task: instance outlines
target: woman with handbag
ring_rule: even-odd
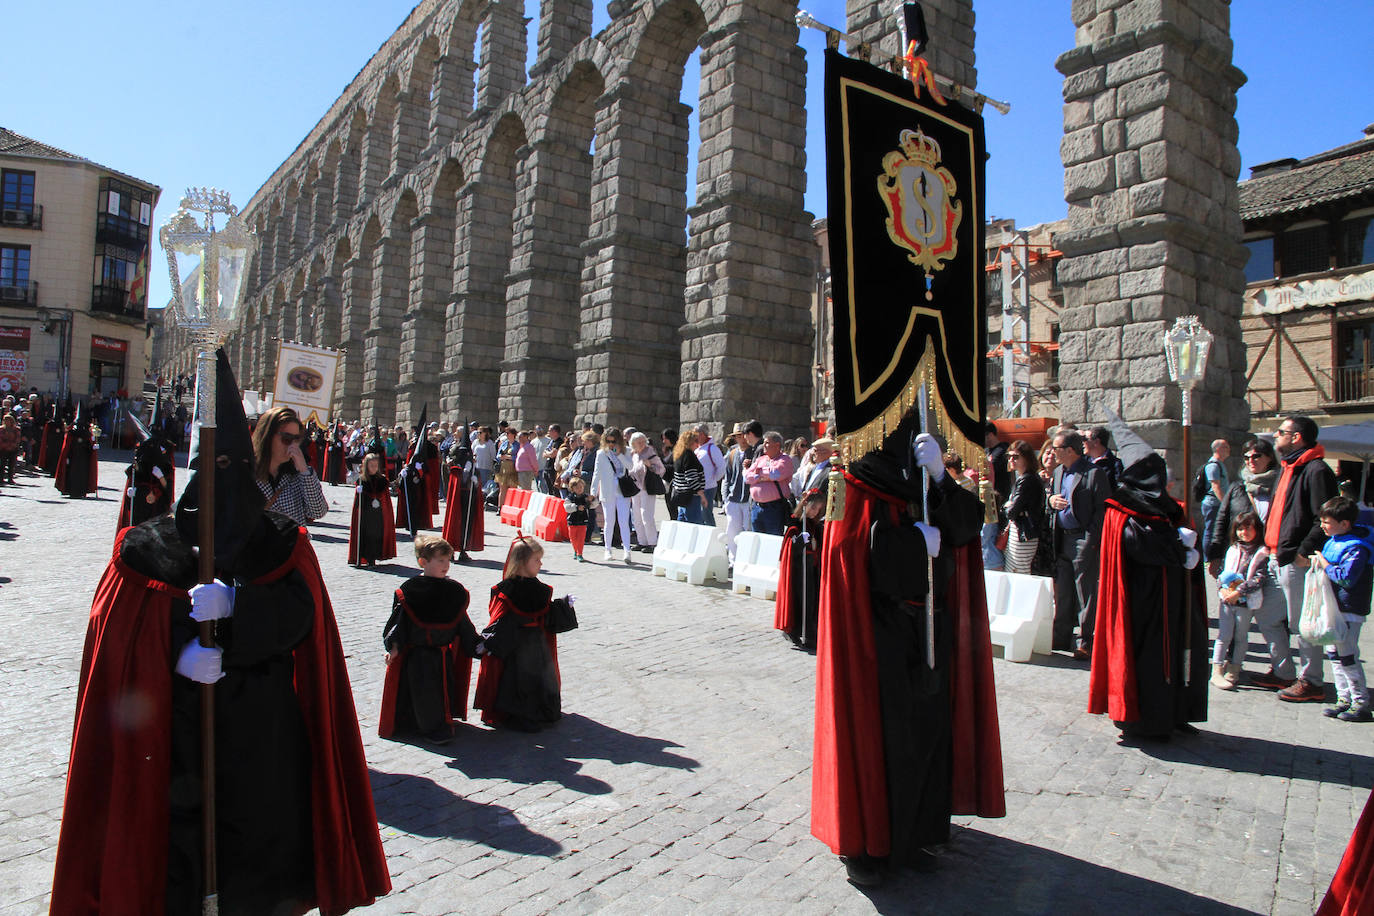
[[[657,532],[654,520],[655,497],[666,492],[663,477],[665,468],[662,461],[648,442],[647,436],[641,432],[635,432],[630,439],[631,459],[630,476],[641,490],[631,498],[631,519],[637,536],[638,550],[651,553],[657,542]]]
[[[695,454],[696,436],[692,430],[684,430],[676,442],[673,453],[673,471],[670,504],[676,511],[676,520],[692,524],[707,524],[707,498],[705,494],[705,478],[703,466]]]
[[[1044,486],[1038,474],[1036,451],[1027,443],[1018,439],[1008,450],[1009,467],[1015,476],[1010,495],[1005,505],[1008,523],[1005,533],[1005,572],[1031,575],[1041,536],[1045,531],[1046,500]]]
[[[629,462],[624,455],[621,430],[613,427],[605,430],[601,438],[602,449],[596,454],[590,492],[602,503],[605,520],[604,542],[606,562],[613,560],[612,547],[614,531],[619,530],[623,562],[631,564],[630,547],[630,514],[632,497],[641,492],[630,476]]]

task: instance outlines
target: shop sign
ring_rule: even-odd
[[[25,327],[0,327],[0,395],[23,391],[27,385],[27,372],[30,328]]]
[[[1325,277],[1299,281],[1295,283],[1270,286],[1247,291],[1244,297],[1244,314],[1277,314],[1312,307],[1330,307],[1344,302],[1374,299],[1374,269],[1338,277]]]

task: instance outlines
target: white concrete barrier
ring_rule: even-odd
[[[775,599],[780,573],[780,558],[783,545],[783,537],[754,532],[741,532],[736,539],[736,552],[733,570],[732,591],[740,595],[748,589],[753,597],[770,600]]]
[[[653,553],[653,573],[697,585],[703,584],[708,576],[722,582],[728,579],[728,560],[723,531],[715,527],[668,520],[659,531],[659,539]]]
[[[1052,580],[1044,577],[1008,573],[997,571],[984,571],[992,644],[1003,646],[1004,658],[1014,662],[1028,662],[1033,652],[1048,655],[1052,651],[1053,602]]]

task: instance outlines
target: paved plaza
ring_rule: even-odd
[[[365,913],[467,914],[614,913],[915,913],[1310,914],[1319,902],[1374,781],[1374,727],[1325,720],[1316,705],[1285,705],[1265,691],[1211,692],[1211,715],[1200,736],[1144,748],[1120,746],[1110,721],[1086,714],[1087,666],[1059,656],[1022,665],[995,661],[1009,816],[994,821],[960,818],[935,873],[907,872],[878,890],[862,891],[846,883],[840,862],[808,831],[814,660],[771,629],[772,602],[652,577],[646,553],[632,565],[600,563],[601,548],[587,547],[590,563],[576,565],[566,544],[549,545],[544,578],[558,593],[575,593],[582,628],[559,639],[565,719],[537,735],[485,729],[473,715],[451,744],[441,748],[390,742],[375,737],[384,665],[381,633],[394,587],[412,571],[404,536],[395,566],[356,571],[345,560],[351,489],[325,487],[333,509],[311,532],[340,624],[394,890]],[[101,465],[99,500],[66,501],[44,477],[0,489],[0,655],[0,914],[45,914],[60,818],[79,663],[92,594],[111,548],[123,465],[111,454]],[[486,623],[486,590],[498,580],[510,533],[489,513],[487,550],[452,573],[472,591],[474,623]]]

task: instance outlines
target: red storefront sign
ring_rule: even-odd
[[[92,335],[91,342],[91,355],[92,359],[116,362],[123,362],[129,348],[129,342],[97,335]]]
[[[23,391],[26,384],[30,329],[26,327],[0,327],[0,395]]]

